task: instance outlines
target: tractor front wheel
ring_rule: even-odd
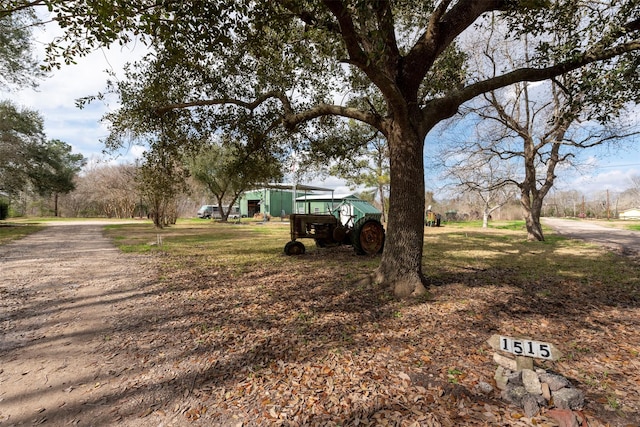
[[[284,249],[284,253],[288,256],[295,255],[300,255],[305,253],[305,247],[301,242],[297,241],[290,241],[285,245]]]
[[[384,228],[380,222],[374,219],[368,219],[364,218],[356,223],[352,233],[352,244],[356,252],[361,255],[365,254],[372,255],[382,252],[384,246],[385,236],[385,232]]]

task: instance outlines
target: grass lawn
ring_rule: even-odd
[[[144,255],[157,264],[158,278],[152,289],[153,304],[131,304],[143,330],[110,337],[109,346],[125,342],[149,371],[174,377],[173,383],[188,383],[193,404],[182,414],[189,421],[200,419],[206,425],[346,425],[450,426],[465,425],[557,425],[543,414],[531,420],[499,398],[499,393],[480,395],[473,388],[481,381],[492,383],[496,366],[487,340],[493,333],[554,343],[564,354],[559,361],[536,361],[536,365],[564,375],[586,394],[587,405],[584,411],[592,426],[640,424],[640,261],[622,257],[592,245],[559,237],[546,230],[546,242],[527,242],[522,222],[495,222],[485,231],[477,223],[425,228],[423,270],[431,286],[427,298],[397,300],[388,290],[370,286],[365,278],[379,264],[379,257],[356,256],[350,247],[316,248],[311,240],[302,240],[307,247],[306,255],[287,258],[282,250],[289,237],[289,224],[280,222],[227,224],[189,220],[159,231],[148,224],[109,225],[104,232],[124,251]],[[176,387],[176,400],[182,397],[183,389]]]

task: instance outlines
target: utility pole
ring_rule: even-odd
[[[609,195],[609,191],[607,188],[606,192],[607,198],[607,220],[610,220],[610,204]]]

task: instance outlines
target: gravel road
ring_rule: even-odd
[[[636,256],[640,255],[640,232],[618,229],[584,221],[569,220],[556,218],[543,218],[542,223],[554,229],[555,232],[563,236],[585,240],[606,247],[624,255]]]
[[[104,346],[117,328],[122,315],[132,300],[144,298],[144,293],[155,274],[145,258],[122,254],[102,235],[100,222],[77,224],[61,223],[0,247],[0,426],[27,425],[112,425],[119,420],[113,405],[118,386],[117,375],[129,362],[125,355],[105,353]]]

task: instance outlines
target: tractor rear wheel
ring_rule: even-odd
[[[289,256],[294,255],[300,255],[305,253],[305,247],[301,242],[295,241],[290,241],[285,245],[284,249],[284,253]]]
[[[374,219],[363,218],[357,222],[352,232],[352,244],[356,252],[361,255],[365,254],[372,255],[382,252],[384,246],[385,236],[385,232],[384,228],[380,222]]]

